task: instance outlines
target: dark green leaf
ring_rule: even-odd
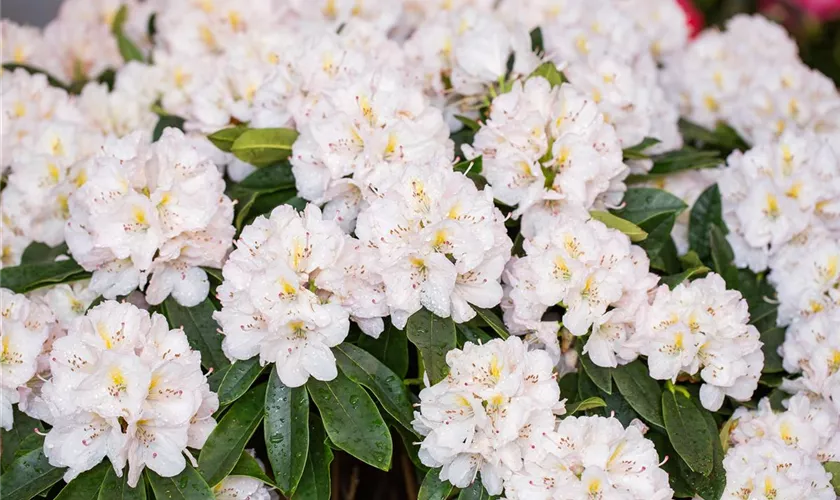
[[[670,486],[674,491],[674,498],[694,498],[694,488],[690,486],[682,476],[679,463],[681,461],[671,445],[665,433],[653,430],[644,436],[653,442],[661,463],[660,467],[668,473]]]
[[[98,496],[98,500],[146,500],[146,483],[143,476],[140,477],[138,483],[135,488],[129,487],[127,483],[127,475],[123,473],[123,477],[117,477],[109,461],[102,462],[108,464],[108,469],[103,481],[101,489]]]
[[[606,407],[606,402],[602,399],[598,397],[591,397],[584,400],[566,404],[566,414],[569,415],[576,413],[598,408]]]
[[[413,409],[408,392],[403,383],[402,379],[376,358],[362,349],[349,343],[343,343],[333,349],[337,365],[347,377],[370,390],[386,411],[408,429],[412,429]]]
[[[710,269],[704,266],[690,269],[675,275],[660,277],[660,283],[668,285],[669,289],[673,289],[678,285],[683,282],[702,276],[708,273]]]
[[[499,335],[500,338],[507,339],[510,335],[502,320],[490,309],[485,309],[473,306],[473,308],[484,323]]]
[[[705,475],[691,470],[685,461],[676,456],[678,465],[682,476],[698,495],[705,500],[719,500],[722,496],[726,486],[726,473],[722,463],[725,455],[718,432],[716,423],[711,414],[700,406],[699,401],[695,401],[695,406],[700,411],[706,427],[706,439],[710,440],[713,451],[713,460],[711,472]]]
[[[170,115],[162,115],[159,119],[153,131],[152,142],[157,142],[161,137],[166,128],[175,128],[181,130],[183,130],[185,119],[178,116]]]
[[[782,359],[778,351],[785,338],[785,328],[779,327],[776,327],[760,332],[760,338],[763,344],[762,349],[764,356],[764,366],[762,370],[763,373],[779,373],[784,371]]]
[[[3,287],[18,293],[25,293],[39,288],[86,279],[91,276],[72,259],[53,262],[47,262],[0,268],[0,281]]]
[[[630,222],[616,216],[608,212],[602,211],[594,210],[589,212],[592,218],[605,224],[606,226],[620,231],[628,236],[632,242],[639,242],[645,240],[648,236],[647,232],[636,225]]]
[[[719,166],[724,162],[718,151],[701,151],[690,147],[686,147],[682,149],[665,153],[652,157],[654,163],[649,173],[651,175],[656,175],[671,174],[683,171],[712,168]]]
[[[383,470],[389,470],[393,446],[390,434],[375,404],[363,388],[340,373],[333,381],[325,382],[310,378],[306,385],[310,394],[321,414],[327,434],[332,442],[341,449],[366,463]]]
[[[104,460],[93,468],[83,473],[78,476],[65,486],[55,498],[55,500],[89,500],[97,497],[103,484],[104,479],[109,470],[113,470],[110,461]]]
[[[385,418],[386,422],[400,437],[405,451],[413,465],[419,470],[424,472],[428,470],[427,466],[423,465],[418,456],[419,446],[417,436],[414,432],[410,431],[387,414],[382,416]]]
[[[54,262],[57,257],[62,255],[69,254],[67,245],[63,243],[55,247],[50,247],[42,243],[32,242],[24,251],[21,258],[21,265]]]
[[[470,486],[461,490],[458,496],[458,500],[490,500],[491,497],[484,487],[480,479],[476,478]]]
[[[554,63],[549,61],[543,63],[539,66],[530,74],[528,78],[535,77],[542,77],[546,79],[552,87],[559,86],[566,80],[563,74],[559,71]]]
[[[62,89],[68,91],[69,89],[67,85],[44,70],[29,65],[13,63],[3,63],[2,68],[11,72],[17,69],[21,69],[33,75],[40,74],[44,74],[50,86]]]
[[[450,318],[441,318],[425,309],[422,309],[410,317],[405,328],[408,339],[417,347],[422,356],[426,371],[432,384],[439,382],[447,376],[449,369],[445,358],[447,353],[456,347],[456,337],[454,321]]]
[[[693,206],[690,213],[688,238],[690,248],[697,253],[700,259],[704,262],[708,260],[711,254],[709,232],[711,226],[717,226],[725,231],[725,225],[722,218],[722,203],[720,193],[717,184],[713,184],[702,193]]]
[[[246,188],[264,192],[289,189],[295,187],[295,180],[289,162],[285,161],[277,164],[256,170],[240,182],[239,186]]]
[[[464,125],[465,127],[474,132],[477,132],[481,127],[481,125],[473,119],[462,115],[454,115],[454,118]]]
[[[333,452],[326,443],[327,438],[320,417],[311,413],[309,421],[309,449],[303,474],[292,500],[331,500],[330,464],[333,459]]]
[[[298,136],[298,132],[292,129],[280,128],[265,128],[263,129],[249,129],[243,132],[234,142],[231,147],[231,152],[239,159],[257,167],[265,167],[279,162],[287,158],[291,153],[293,145]]]
[[[779,388],[774,388],[770,393],[768,397],[770,404],[772,409],[776,411],[784,411],[785,409],[783,402],[790,398],[792,395],[784,391]]]
[[[733,265],[734,254],[725,236],[725,229],[717,225],[712,225],[708,227],[708,237],[711,261],[714,271],[722,277],[729,289],[738,289],[738,269]]]
[[[623,150],[623,158],[626,160],[632,160],[649,159],[650,155],[644,152],[649,148],[661,142],[659,139],[649,137],[645,137],[641,143]]]
[[[619,420],[625,427],[629,425],[635,419],[641,418],[640,417],[621,394],[616,389],[612,394],[608,394],[600,390],[597,390],[598,395],[605,401],[606,406],[600,409],[600,414],[606,417],[612,416]]]
[[[623,208],[614,211],[616,215],[637,225],[657,215],[665,213],[673,213],[677,215],[683,211],[687,206],[681,199],[663,190],[651,188],[629,188],[625,194]]]
[[[231,365],[228,365],[220,369],[216,370],[208,374],[207,380],[209,385],[212,392],[217,392],[219,387]]]
[[[542,33],[540,27],[536,27],[530,32],[530,36],[532,51],[536,54],[540,55],[544,53],[544,49]]]
[[[11,463],[12,463],[17,452],[26,446],[25,439],[30,436],[41,437],[34,433],[34,429],[41,428],[41,422],[28,416],[19,410],[17,406],[13,406],[13,413],[14,425],[11,430],[0,430],[0,441],[2,444],[2,454],[0,454],[0,467],[4,472]],[[26,449],[26,452],[31,451],[31,449]]]
[[[212,486],[221,481],[235,466],[241,454],[263,417],[265,400],[266,384],[262,384],[249,391],[230,408],[212,432],[201,450],[198,461],[200,474],[206,479],[208,484]]]
[[[639,242],[638,245],[645,250],[651,261],[650,267],[669,274],[679,272],[680,267],[671,233],[677,217],[676,212],[665,212],[656,215],[640,223],[640,227],[649,234],[644,241]]]
[[[163,302],[163,310],[171,328],[183,328],[191,347],[201,353],[201,360],[204,367],[220,370],[230,364],[223,352],[221,345],[222,337],[218,331],[218,325],[212,316],[216,309],[209,297],[195,307],[187,308],[182,306],[170,296]]]
[[[612,377],[611,373],[612,369],[594,364],[587,354],[581,354],[579,358],[585,372],[595,385],[601,390],[608,394],[612,394]]]
[[[649,423],[664,429],[661,405],[661,390],[658,382],[650,377],[646,366],[640,360],[636,360],[631,363],[613,369],[612,375],[618,390],[633,409]]]
[[[558,381],[561,393],[561,399],[566,399],[568,404],[578,400],[578,374],[574,372],[563,375]]]
[[[185,469],[179,475],[169,478],[165,478],[160,476],[147,468],[146,473],[147,478],[157,499],[174,500],[215,500],[215,496],[210,487],[198,472],[187,462]]]
[[[221,405],[229,405],[245,394],[263,370],[262,365],[260,367],[259,356],[247,360],[242,360],[234,362],[226,373],[218,389],[218,396]]]
[[[234,142],[244,131],[249,128],[245,125],[238,125],[236,126],[223,128],[209,135],[208,138],[219,150],[226,152],[230,152]]]
[[[700,259],[698,255],[695,251],[690,250],[684,255],[679,258],[682,269],[685,271],[695,268],[704,266],[704,263]]]
[[[840,496],[840,462],[825,462],[823,465],[826,471],[832,475],[831,484],[834,488],[835,494]]]
[[[16,459],[0,477],[0,490],[3,500],[28,500],[49,488],[61,479],[66,470],[51,466],[42,449],[37,448]]]
[[[29,452],[43,447],[45,437],[33,432],[24,437],[20,442],[12,460],[13,461]]]
[[[285,204],[293,198],[296,193],[295,188],[282,190],[265,193],[260,193],[254,200],[250,206],[246,217],[242,219],[241,227],[251,224],[258,216],[263,215],[269,217],[271,212],[277,207]]]
[[[492,336],[480,328],[461,323],[456,325],[457,333],[457,346],[462,349],[464,343],[468,341],[474,344],[483,344],[488,342],[494,338]]]
[[[454,487],[447,481],[441,481],[440,476],[441,468],[431,469],[427,472],[421,486],[418,495],[417,500],[446,500]]]
[[[483,163],[482,156],[479,156],[473,159],[465,160],[457,163],[453,166],[453,170],[458,172],[465,173],[465,175],[468,171],[470,175],[475,175],[481,173],[483,168]]]
[[[749,148],[746,142],[730,127],[723,123],[719,123],[713,131],[684,119],[681,119],[679,123],[680,131],[685,141],[693,143],[701,147],[714,149],[726,155],[735,150],[745,150]]]
[[[223,274],[221,269],[217,268],[205,267],[200,267],[207,273],[208,277],[214,280],[220,285],[224,280]]]
[[[270,486],[274,487],[274,483],[265,473],[255,458],[246,451],[243,451],[238,461],[229,475],[232,476],[244,476],[256,479]],[[305,457],[304,453],[300,453],[301,456]],[[308,437],[308,427],[306,432]],[[306,444],[308,447],[308,442]]]
[[[149,40],[153,41],[155,36],[157,32],[156,19],[157,13],[155,12],[150,15],[148,20],[146,33]]]
[[[273,469],[276,483],[285,496],[290,496],[295,490],[302,477],[310,445],[309,426],[309,398],[305,387],[290,388],[284,385],[280,380],[274,367],[272,367],[266,393],[264,430],[267,453]]]
[[[382,362],[401,378],[405,377],[408,371],[408,366],[409,362],[408,355],[407,339],[405,330],[400,330],[392,326],[389,322],[385,331],[376,339],[366,335],[362,335],[357,344]]]
[[[712,472],[714,460],[713,442],[718,441],[716,437],[712,438],[709,434],[703,413],[687,396],[680,391],[665,390],[662,395],[663,420],[671,443],[679,455],[693,471],[707,476]]]

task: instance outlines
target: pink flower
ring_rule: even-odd
[[[705,21],[703,13],[698,9],[692,0],[677,0],[686,15],[686,20],[689,31],[689,36],[693,38],[705,27]]]
[[[822,20],[827,20],[832,19],[840,15],[840,0],[795,0],[794,3],[807,12]]]

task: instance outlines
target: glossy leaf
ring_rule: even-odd
[[[0,467],[4,472],[13,461],[19,449],[25,449],[26,444],[24,441],[27,437],[35,435],[34,429],[42,427],[41,422],[32,418],[20,411],[16,404],[13,408],[13,414],[14,424],[11,430],[0,430],[0,442],[2,442],[2,454],[0,454]],[[31,449],[26,449],[26,452],[31,451]]]
[[[468,173],[471,175],[480,174],[483,169],[483,160],[481,155],[477,157],[472,159],[460,161],[453,166],[453,170],[466,174]]]
[[[612,394],[612,381],[611,368],[603,367],[597,365],[593,363],[588,354],[582,354],[578,357],[585,372],[595,385],[601,390],[608,394]]]
[[[309,424],[309,448],[303,474],[295,493],[290,499],[295,500],[331,500],[331,486],[330,465],[333,459],[333,452],[326,443],[326,437],[323,425],[320,418],[316,415],[310,415]]]
[[[688,170],[695,170],[719,167],[724,162],[718,151],[699,150],[689,147],[685,147],[681,149],[652,156],[653,164],[649,174],[654,175],[672,174]]]
[[[295,187],[295,179],[292,170],[291,165],[287,160],[280,163],[256,170],[242,180],[238,185],[245,188],[252,189],[263,192],[293,188]]]
[[[405,330],[400,330],[394,327],[389,322],[385,330],[378,339],[374,339],[366,335],[362,335],[358,342],[358,346],[377,358],[401,378],[405,377],[408,371],[408,343]]]
[[[689,223],[688,239],[691,250],[695,251],[702,261],[707,261],[711,254],[709,238],[709,229],[712,225],[717,226],[725,230],[725,225],[722,218],[722,202],[720,192],[717,184],[713,184],[700,195],[691,209]]]
[[[69,255],[69,251],[65,242],[55,247],[50,247],[42,243],[33,242],[25,249],[21,257],[21,265],[32,264],[44,262],[54,262],[57,257],[63,255]]]
[[[673,289],[678,285],[686,281],[701,277],[711,271],[707,266],[701,266],[699,267],[693,268],[674,275],[661,277],[660,283],[668,285],[669,289]]]
[[[320,411],[326,432],[332,442],[339,448],[368,464],[383,470],[390,468],[393,445],[388,429],[373,401],[363,388],[340,373],[333,381],[323,382],[310,377],[306,385],[312,399]]]
[[[272,487],[276,484],[266,474],[261,467],[259,463],[248,451],[243,451],[238,461],[228,476],[242,476],[254,478]]]
[[[591,210],[590,214],[592,218],[605,224],[606,226],[620,231],[629,237],[632,242],[637,242],[645,240],[648,235],[648,233],[636,225],[630,222],[605,211]]]
[[[421,353],[426,371],[432,384],[436,383],[444,379],[450,371],[445,359],[447,353],[456,347],[456,341],[455,324],[451,318],[441,318],[425,309],[422,309],[410,317],[405,328],[408,339],[416,346]]]
[[[263,129],[249,129],[245,131],[234,140],[230,151],[239,159],[257,167],[264,167],[284,160],[291,154],[292,146],[298,136],[298,132],[292,129],[280,128],[265,128]]]
[[[41,448],[37,448],[16,459],[0,477],[0,490],[3,500],[28,500],[57,483],[63,476],[65,469],[53,467],[49,463]]]
[[[110,461],[104,460],[94,467],[78,476],[65,486],[55,498],[55,500],[89,500],[95,498],[99,495],[104,480],[109,470],[113,470]]]
[[[370,390],[382,406],[389,414],[408,429],[412,429],[413,409],[409,394],[403,383],[402,379],[376,358],[362,349],[349,343],[343,343],[333,349],[337,365],[348,378]]]
[[[629,188],[625,194],[624,199],[624,205],[621,209],[613,211],[616,215],[637,225],[657,215],[665,213],[673,213],[679,215],[687,206],[681,199],[663,190],[652,188]]]
[[[473,306],[473,308],[480,319],[488,326],[499,335],[500,338],[507,339],[510,335],[502,320],[490,309],[485,309]]]
[[[76,281],[90,277],[90,273],[85,272],[83,268],[72,259],[62,261],[46,262],[0,268],[0,281],[3,287],[18,293],[24,293],[48,286]]]
[[[490,500],[491,496],[486,490],[481,481],[480,478],[476,478],[470,486],[461,490],[458,496],[458,500]]]
[[[494,338],[483,329],[463,323],[456,325],[457,335],[457,347],[462,348],[464,344],[468,341],[474,344],[483,344],[488,342]]]
[[[209,485],[214,486],[223,479],[234,468],[243,450],[263,418],[264,411],[266,384],[262,384],[250,390],[229,409],[208,438],[201,451],[198,459],[199,471]]]
[[[132,488],[127,484],[127,474],[123,474],[123,477],[117,477],[109,461],[102,462],[108,464],[108,470],[99,493],[98,500],[146,500],[146,486],[144,477],[141,476],[136,487]]]
[[[612,375],[619,392],[633,409],[649,423],[664,429],[664,423],[662,415],[661,390],[658,382],[650,377],[647,367],[638,359],[628,364],[613,369]]]
[[[307,391],[304,387],[291,388],[284,385],[280,380],[276,371],[272,366],[265,397],[265,414],[264,429],[266,449],[274,474],[276,483],[285,496],[289,496],[295,491],[305,468],[310,441],[309,428],[309,399]]]
[[[210,141],[220,150],[226,152],[230,152],[234,142],[248,127],[245,125],[238,125],[233,127],[227,127],[219,130],[207,136]]]
[[[692,471],[708,476],[712,471],[714,460],[713,442],[718,440],[709,435],[703,413],[686,395],[679,391],[665,390],[662,394],[663,421],[670,441],[677,452]]]
[[[713,460],[711,472],[706,475],[693,471],[680,457],[676,457],[679,470],[686,483],[690,485],[700,498],[707,500],[719,500],[722,496],[726,486],[726,473],[723,463],[725,453],[718,435],[716,422],[710,413],[701,408],[699,401],[694,401],[695,406],[701,411],[706,427],[706,436],[711,442],[713,450]]]
[[[623,150],[623,158],[626,160],[630,160],[649,159],[650,155],[644,152],[649,148],[661,142],[658,138],[646,137],[640,143],[636,145]]]
[[[230,364],[221,347],[222,337],[218,331],[219,327],[212,316],[216,309],[209,297],[196,306],[189,308],[180,305],[170,296],[163,302],[163,310],[169,324],[170,328],[183,328],[191,347],[201,353],[201,362],[204,367],[220,370],[226,367]]]
[[[591,397],[584,400],[566,404],[566,414],[572,414],[598,408],[602,408],[607,406],[606,402],[602,399],[598,397]]]
[[[183,131],[185,119],[181,117],[173,115],[161,115],[153,131],[152,138],[152,142],[157,142],[161,137],[166,128],[176,128]]]
[[[449,495],[453,488],[452,484],[447,481],[441,481],[440,476],[441,469],[437,468],[428,470],[421,486],[416,500],[445,500]]]
[[[240,360],[233,363],[227,371],[217,391],[219,399],[221,405],[228,405],[234,402],[247,392],[248,390],[261,373],[263,369],[259,361],[259,355],[247,360]]]
[[[708,229],[709,234],[708,237],[709,242],[710,258],[713,270],[723,278],[730,289],[738,289],[738,271],[733,263],[734,259],[734,253],[726,239],[725,234],[725,229],[717,225],[711,225]]]
[[[152,488],[156,499],[161,500],[215,500],[215,496],[210,487],[205,481],[196,469],[195,469],[187,462],[185,469],[181,473],[176,476],[167,478],[162,477],[147,468],[145,472],[148,481]]]
[[[543,63],[539,66],[530,74],[528,78],[535,77],[544,77],[552,87],[562,85],[566,80],[564,76],[557,68],[554,62],[548,61]]]

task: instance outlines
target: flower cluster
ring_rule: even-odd
[[[106,301],[73,322],[66,335],[54,342],[49,359],[52,378],[42,387],[42,396],[50,412],[48,421],[53,427],[45,437],[44,452],[53,466],[68,468],[64,475],[66,482],[95,466],[107,456],[119,477],[128,462],[128,485],[135,486],[145,466],[165,477],[177,476],[186,466],[187,447],[200,449],[215,425],[212,415],[218,407],[218,398],[210,390],[200,366],[200,353],[191,350],[183,331],[169,329],[163,316],[149,313],[130,304]]]
[[[115,298],[145,285],[150,274],[152,278],[146,290],[146,301],[156,305],[171,294],[180,304],[190,307],[207,298],[209,282],[205,272],[199,266],[219,267],[230,245],[234,232],[232,203],[224,194],[225,185],[215,165],[198,151],[177,129],[166,129],[161,140],[150,146],[144,143],[140,131],[121,139],[109,138],[99,153],[86,162],[88,181],[70,197],[66,234],[68,247],[78,263],[93,273],[90,288],[108,298]]]
[[[757,328],[749,323],[748,305],[737,290],[727,290],[723,278],[711,272],[707,277],[678,285],[671,291],[666,284],[659,287],[651,304],[641,309],[637,318],[635,340],[641,354],[647,356],[651,376],[657,379],[669,379],[674,382],[680,374],[699,375],[703,382],[700,391],[700,398],[704,407],[712,411],[718,411],[726,395],[738,401],[749,400],[756,388],[765,362]]]

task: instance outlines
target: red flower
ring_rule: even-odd
[[[703,13],[695,6],[692,0],[677,0],[678,4],[681,6],[686,16],[687,25],[689,30],[689,35],[692,39],[701,31],[705,25],[705,21]]]
[[[840,16],[840,0],[796,0],[793,2],[803,10],[813,15],[821,20],[828,20]]]

